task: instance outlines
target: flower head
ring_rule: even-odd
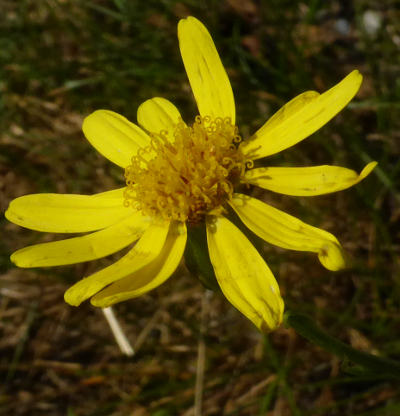
[[[246,161],[242,151],[237,147],[240,140],[237,127],[232,125],[230,117],[223,119],[197,116],[192,126],[188,126],[182,121],[178,121],[172,132],[167,130],[152,134],[151,145],[144,149],[132,158],[131,164],[125,169],[127,188],[125,192],[125,202],[127,206],[131,205],[145,215],[153,217],[161,217],[167,220],[185,221],[195,224],[205,220],[206,215],[221,213],[226,202],[232,198],[234,186],[244,174],[246,166]]]
[[[19,267],[42,267],[76,263],[101,258],[135,243],[128,253],[113,264],[83,279],[66,291],[65,300],[72,305],[78,305],[89,297],[94,306],[104,307],[141,295],[158,286],[171,276],[181,260],[187,240],[187,227],[206,226],[209,256],[218,282],[227,299],[261,330],[271,330],[280,324],[283,312],[283,303],[276,280],[264,260],[247,238],[227,217],[229,207],[233,209],[244,224],[265,241],[284,248],[317,253],[320,262],[329,270],[338,270],[344,267],[342,249],[338,241],[332,234],[307,224],[261,201],[237,191],[239,184],[249,184],[288,195],[309,196],[334,192],[355,185],[371,172],[377,162],[370,162],[359,174],[349,169],[333,166],[281,168],[277,167],[254,167],[253,161],[273,154],[292,146],[312,134],[345,107],[358,91],[362,78],[358,71],[353,71],[338,84],[321,95],[313,91],[306,92],[293,99],[274,115],[250,139],[242,140],[235,122],[235,103],[230,83],[208,30],[196,18],[190,17],[179,22],[178,31],[179,43],[184,65],[200,113],[190,125],[183,121],[177,108],[168,100],[158,97],[146,101],[139,107],[137,116],[139,127],[122,116],[107,110],[97,110],[83,121],[84,135],[100,153],[124,170],[126,184],[124,188],[93,195],[36,194],[23,196],[12,201],[6,213],[9,220],[24,227],[39,231],[67,233],[91,233],[69,239],[27,247],[14,252],[10,259]]]

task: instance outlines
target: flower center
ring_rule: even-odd
[[[161,217],[170,220],[188,221],[192,223],[197,223],[203,220],[206,214],[218,214],[224,210],[223,206],[232,196],[234,186],[243,174],[248,162],[238,147],[241,138],[238,134],[238,128],[231,124],[230,118],[214,118],[197,116],[192,126],[188,126],[182,121],[178,122],[173,132],[162,131],[158,134],[153,134],[150,146],[139,151],[132,159],[132,164],[125,169],[125,175],[127,187],[124,196],[126,206],[131,206],[142,211],[144,215]]]

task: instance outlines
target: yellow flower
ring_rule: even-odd
[[[353,71],[338,84],[323,94],[311,91],[299,95],[282,108],[246,141],[241,141],[235,122],[235,103],[230,83],[210,35],[202,23],[191,16],[180,21],[178,27],[179,43],[184,65],[197,103],[199,114],[192,125],[186,125],[175,106],[165,99],[157,97],[146,101],[139,107],[137,116],[139,127],[122,116],[107,110],[97,110],[84,120],[83,131],[90,143],[104,156],[125,170],[126,187],[94,195],[35,194],[23,196],[12,201],[6,213],[8,220],[27,228],[44,232],[74,233],[93,232],[83,236],[27,247],[15,252],[10,258],[19,267],[43,267],[76,263],[102,258],[137,241],[131,250],[117,262],[79,281],[65,293],[65,301],[74,306],[89,298],[94,306],[104,307],[141,295],[163,283],[175,270],[182,258],[187,240],[187,227],[206,226],[209,255],[219,284],[227,299],[261,330],[271,330],[280,324],[283,312],[283,303],[276,280],[262,257],[239,229],[224,216],[230,206],[250,230],[269,243],[288,249],[315,252],[323,266],[330,270],[338,270],[345,266],[340,244],[332,234],[309,225],[252,197],[233,191],[241,184],[252,184],[268,190],[289,195],[313,196],[338,191],[356,184],[371,172],[377,162],[369,163],[360,174],[348,169],[334,166],[290,168],[266,167],[253,169],[253,161],[276,153],[294,145],[316,131],[333,117],[354,97],[363,79],[358,71]]]

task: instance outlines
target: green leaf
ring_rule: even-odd
[[[357,350],[328,334],[317,326],[311,318],[305,315],[288,311],[285,315],[285,321],[286,325],[291,327],[297,331],[302,337],[344,360],[348,360],[377,374],[400,379],[400,362],[380,357]]]

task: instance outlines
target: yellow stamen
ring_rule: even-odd
[[[187,126],[182,120],[176,125],[173,134],[165,131],[152,135],[152,140],[149,147],[141,150],[137,155],[132,158],[132,164],[125,169],[125,174],[127,189],[124,196],[126,206],[132,206],[142,211],[143,215],[156,216],[171,220],[188,221],[195,224],[203,219],[208,212],[221,212],[225,203],[232,197],[234,186],[243,174],[249,162],[238,148],[238,144],[241,140],[237,127],[231,124],[230,118],[217,118],[213,120],[209,116],[203,117],[197,116],[192,126]]]

